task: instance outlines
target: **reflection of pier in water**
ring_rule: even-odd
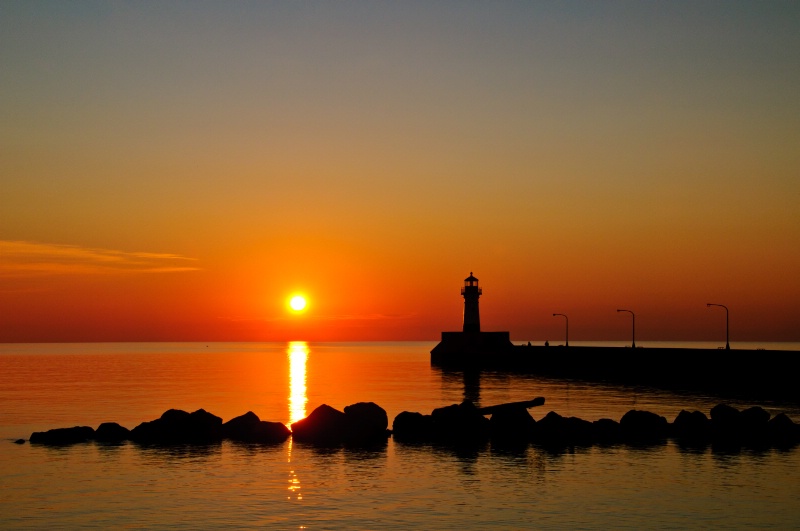
[[[433,367],[433,370],[439,372],[442,380],[443,387],[451,390],[462,389],[461,397],[456,401],[468,400],[480,407],[481,405],[481,380],[482,374],[480,370],[468,370],[464,371],[458,370],[450,370]],[[507,375],[504,379],[508,379]],[[453,397],[454,402],[456,397]]]

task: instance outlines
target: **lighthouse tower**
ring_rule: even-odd
[[[465,284],[461,291],[461,293],[464,298],[463,332],[480,332],[480,321],[478,300],[482,292],[481,288],[478,285],[478,279],[474,277],[471,271],[470,276],[465,279]]]

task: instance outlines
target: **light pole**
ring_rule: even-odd
[[[715,306],[724,308],[726,312],[726,350],[730,350],[729,339],[729,317],[728,308],[724,305],[721,304],[707,303],[707,307]]]
[[[635,315],[633,311],[625,309],[617,309],[617,312],[627,312],[631,314],[632,316],[632,348],[636,348],[635,343]]]
[[[567,315],[560,313],[554,313],[553,316],[561,316],[565,317],[566,323],[566,339],[565,346],[569,347],[568,342],[568,319]]]

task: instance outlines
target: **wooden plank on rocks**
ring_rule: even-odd
[[[478,409],[479,413],[486,415],[491,414],[503,410],[523,408],[527,409],[528,408],[540,406],[545,403],[545,397],[538,397],[532,400],[507,403],[483,407]]]

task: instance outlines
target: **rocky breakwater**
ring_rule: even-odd
[[[131,441],[142,444],[206,444],[220,442],[224,439],[243,442],[264,443],[275,443],[285,441],[291,433],[283,423],[262,421],[252,411],[223,423],[221,418],[202,409],[191,413],[175,409],[169,409],[160,418],[142,423],[130,430],[114,422],[103,423],[96,429],[86,426],[53,429],[43,432],[34,432],[30,438],[30,444],[65,445],[93,441],[108,443],[120,443],[126,441]]]
[[[468,401],[435,409],[429,415],[404,411],[395,417],[392,428],[394,441],[409,443],[478,444],[489,441],[500,444],[538,444],[544,446],[563,446],[624,443],[629,444],[650,444],[674,440],[680,444],[699,445],[778,447],[793,447],[800,443],[800,426],[783,413],[773,417],[763,408],[753,407],[740,411],[723,403],[710,410],[710,417],[699,411],[681,411],[671,424],[665,417],[648,411],[632,410],[625,413],[619,421],[607,418],[591,421],[573,417],[565,417],[552,410],[537,421],[528,413],[528,408],[545,403],[543,398],[536,401],[522,402],[484,408],[479,408]]]
[[[565,417],[552,410],[537,421],[527,410],[544,404],[544,397],[531,400],[480,408],[468,401],[435,409],[429,414],[404,411],[396,416],[389,431],[387,412],[375,403],[361,402],[347,406],[343,412],[325,404],[318,407],[307,417],[292,424],[291,431],[282,423],[262,421],[252,411],[223,423],[222,419],[202,409],[191,413],[173,409],[166,411],[160,418],[140,424],[131,430],[112,422],[101,424],[97,429],[81,426],[32,433],[31,444],[63,445],[93,441],[111,443],[130,441],[140,444],[208,444],[228,440],[256,443],[281,443],[291,435],[296,442],[320,445],[383,445],[391,435],[399,443],[439,443],[457,446],[488,443],[520,445],[535,444],[550,447],[602,444],[657,444],[671,439],[684,446],[717,445],[723,447],[791,448],[800,444],[800,426],[783,413],[772,416],[760,406],[740,410],[721,403],[711,409],[709,415],[699,411],[681,411],[673,421],[650,411],[630,410],[619,420],[604,418],[593,422],[575,417]]]
[[[53,429],[42,432],[34,432],[29,439],[31,444],[56,445],[67,445],[94,441],[105,443],[120,443],[128,441],[146,445],[210,444],[228,440],[252,443],[279,443],[284,441],[292,434],[294,441],[325,445],[385,443],[391,433],[388,429],[388,416],[384,409],[372,402],[362,402],[346,406],[343,412],[325,404],[318,407],[307,417],[292,424],[291,432],[283,423],[263,421],[252,411],[223,423],[221,418],[202,409],[191,413],[171,408],[155,420],[144,422],[130,430],[114,422],[103,423],[97,429],[87,426]]]

